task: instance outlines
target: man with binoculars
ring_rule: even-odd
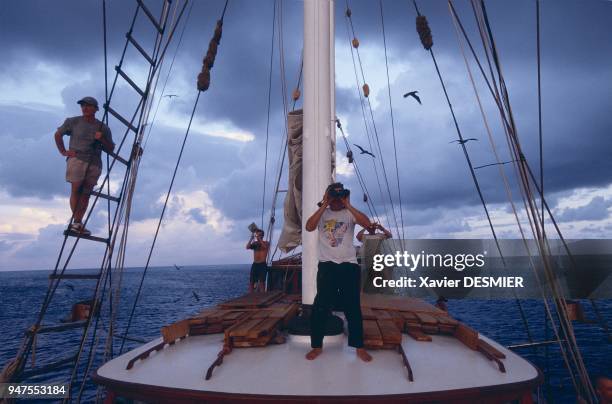
[[[305,357],[311,361],[321,354],[326,319],[330,315],[336,295],[339,294],[347,321],[349,334],[349,346],[355,347],[357,355],[363,361],[368,362],[373,359],[363,347],[363,328],[360,301],[360,271],[353,242],[355,223],[369,229],[371,224],[367,216],[352,206],[349,199],[350,191],[340,183],[333,183],[327,188],[319,208],[306,222],[305,229],[310,232],[318,228],[319,262],[317,276],[317,292],[312,309],[311,324],[311,345],[312,349]]]

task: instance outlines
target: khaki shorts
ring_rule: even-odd
[[[101,173],[101,167],[81,160],[75,157],[71,157],[67,159],[66,181],[72,183],[86,182],[87,184],[96,185]]]

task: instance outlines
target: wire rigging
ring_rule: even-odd
[[[384,49],[385,61],[387,84],[389,104],[391,123],[395,164],[397,185],[401,227],[401,239],[405,240],[404,228],[404,224],[402,203],[400,179],[397,152],[397,147],[393,109],[389,72],[389,68],[387,52],[387,48],[385,27],[383,7],[383,1],[379,0],[381,21],[382,32]],[[400,236],[398,232],[398,238]]]

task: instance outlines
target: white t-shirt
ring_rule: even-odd
[[[346,209],[334,211],[327,207],[322,216],[318,226],[319,246],[319,261],[331,261],[337,263],[349,262],[353,263],[357,263],[355,248],[353,244],[355,221],[354,216]]]

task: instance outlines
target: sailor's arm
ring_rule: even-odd
[[[378,229],[380,229],[384,234],[386,238],[392,238],[392,233],[380,224],[377,224]]]
[[[58,150],[62,156],[70,157],[74,157],[76,154],[75,152],[70,150],[66,150],[63,140],[63,134],[58,130],[57,130],[54,135],[55,143]]]
[[[251,236],[246,245],[246,249],[251,249],[251,245],[253,241],[254,237],[254,233],[252,233]]]
[[[108,153],[112,153],[114,149],[115,145],[113,142],[112,142],[104,135],[102,131],[97,131],[94,136],[96,140],[100,142],[101,143],[104,150]]]
[[[343,201],[346,208],[354,216],[355,222],[365,228],[369,228],[371,225],[369,218],[363,213],[358,210],[351,205],[348,197],[343,200]]]
[[[308,219],[305,225],[305,229],[309,232],[313,231],[317,228],[319,221],[320,223],[321,218],[327,207],[329,202],[326,194],[324,198],[322,203],[318,210],[314,212],[312,216]]]
[[[363,240],[364,233],[366,230],[366,228],[363,228],[357,233],[356,238],[359,242],[362,242]]]

